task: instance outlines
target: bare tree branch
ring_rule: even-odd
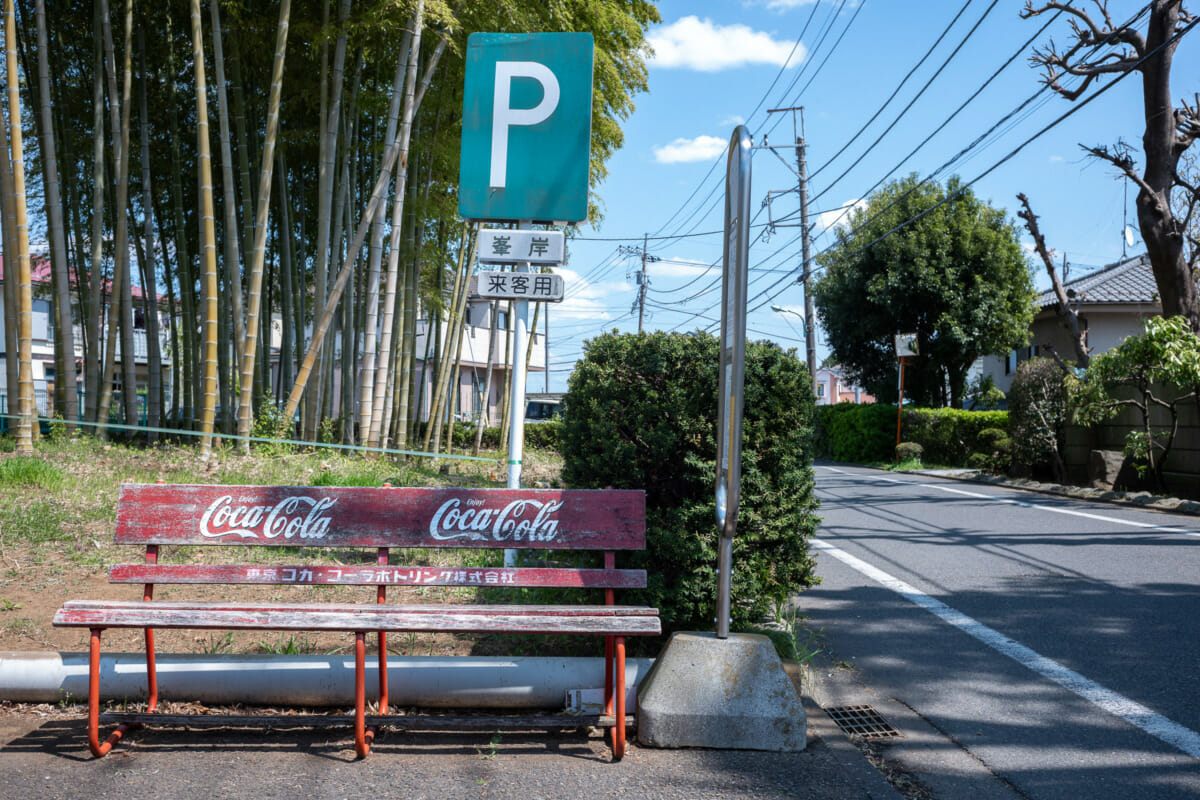
[[[1171,215],[1171,210],[1166,204],[1160,194],[1153,189],[1136,169],[1136,164],[1129,152],[1129,146],[1121,141],[1110,151],[1108,146],[1089,147],[1084,145],[1079,145],[1083,150],[1092,156],[1108,162],[1113,165],[1137,185],[1143,195],[1148,196],[1163,215]]]
[[[1032,212],[1027,196],[1020,192],[1017,196],[1023,207],[1016,215],[1024,221],[1034,241],[1035,249],[1041,259],[1050,278],[1056,299],[1056,312],[1064,326],[1071,333],[1072,343],[1079,366],[1086,367],[1090,361],[1090,353],[1086,343],[1086,336],[1080,325],[1078,314],[1070,305],[1069,300],[1037,222],[1037,216]],[[1071,374],[1069,370],[1052,346],[1049,351],[1066,374]],[[1064,273],[1067,268],[1064,259]]]
[[[1175,123],[1178,134],[1176,144],[1177,149],[1181,153],[1189,147],[1196,139],[1200,138],[1200,94],[1195,94],[1192,106],[1184,100],[1180,99],[1180,107],[1174,111]]]

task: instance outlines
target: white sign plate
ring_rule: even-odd
[[[473,293],[482,298],[493,299],[520,300],[539,302],[563,302],[565,290],[564,280],[561,275],[524,272],[481,272],[472,278]]]
[[[900,358],[919,356],[918,339],[916,332],[912,333],[903,333],[895,335],[895,344],[897,355]]]
[[[550,231],[499,229],[483,229],[479,231],[478,260],[482,263],[527,263],[543,265],[560,265],[564,263],[565,247],[565,237],[562,231]]]

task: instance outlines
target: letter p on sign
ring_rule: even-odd
[[[468,37],[460,173],[459,212],[465,219],[549,222],[577,222],[586,218],[591,126],[593,39],[589,33],[513,34],[476,33]]]

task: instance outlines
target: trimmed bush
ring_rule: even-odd
[[[1018,366],[1009,394],[1011,449],[1012,470],[1021,476],[1046,475],[1061,483],[1065,478],[1065,468],[1062,457],[1065,440],[1065,428],[1068,416],[1067,396],[1062,369],[1051,359],[1033,358],[1021,362]]]
[[[913,442],[903,442],[895,446],[895,453],[897,461],[909,461],[914,459],[921,460],[924,450],[920,444]]]
[[[623,564],[647,569],[649,586],[636,600],[659,608],[666,631],[684,628],[712,629],[716,603],[718,534],[714,506],[718,356],[718,341],[708,334],[606,334],[587,343],[584,357],[572,375],[564,405],[561,435],[564,482],[572,487],[645,489],[647,496],[647,551],[620,556]],[[757,621],[793,593],[816,582],[806,542],[816,529],[811,446],[813,410],[811,383],[803,363],[770,343],[752,343],[747,347],[745,391],[741,499],[733,559],[733,623],[740,626]]]
[[[558,450],[562,425],[560,418],[547,421],[524,424],[524,447],[547,450]]]
[[[848,462],[874,462],[890,460],[894,453],[895,441],[896,409],[895,405],[843,403],[817,407],[817,437],[816,454],[821,457]]]
[[[903,439],[918,442],[925,448],[925,463],[952,466],[964,466],[966,457],[972,452],[990,450],[990,445],[984,442],[982,434],[986,429],[1007,428],[1008,413],[1004,411],[971,411],[949,408],[928,409],[920,408],[906,408],[903,417]]]
[[[993,449],[992,444],[984,439],[984,431],[1007,429],[1008,411],[969,411],[948,408],[930,409],[905,407],[902,417],[902,436],[904,441],[920,444],[923,449],[922,459],[925,463],[952,466],[965,466],[967,455],[973,452]],[[833,406],[822,406],[817,409],[817,455],[835,460],[860,463],[889,462],[895,454],[896,422],[896,406],[881,404],[858,405],[846,403]]]

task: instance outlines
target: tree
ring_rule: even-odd
[[[1007,351],[1027,343],[1033,314],[1031,280],[1015,228],[1002,211],[983,202],[953,177],[946,186],[920,181],[915,174],[887,185],[869,198],[866,207],[853,212],[848,228],[838,231],[836,243],[817,258],[825,273],[813,289],[818,315],[836,359],[855,382],[884,402],[897,399],[897,364],[893,336],[900,332],[916,332],[920,356],[909,359],[905,369],[905,396],[920,405],[961,407],[969,366],[981,355]]]
[[[1048,274],[1056,300],[1055,310],[1060,322],[1070,334],[1077,367],[1086,368],[1090,361],[1090,349],[1087,343],[1086,330],[1080,320],[1077,307],[1072,307],[1063,283],[1067,275],[1068,264],[1064,255],[1062,280],[1060,278],[1037,222],[1037,217],[1033,212],[1025,194],[1019,193],[1016,198],[1023,204],[1021,209],[1017,214],[1024,222],[1034,241],[1034,247]],[[1064,374],[1071,371],[1054,350],[1049,349]]]
[[[1200,333],[1200,308],[1194,272],[1198,261],[1195,247],[1187,258],[1184,246],[1188,222],[1200,200],[1200,186],[1180,178],[1179,160],[1200,134],[1200,96],[1190,105],[1183,100],[1177,109],[1172,104],[1170,83],[1172,59],[1179,41],[1195,21],[1179,0],[1152,0],[1144,34],[1133,27],[1140,15],[1124,25],[1113,24],[1104,0],[1094,0],[1102,20],[1098,21],[1085,9],[1054,0],[1036,7],[1028,0],[1021,17],[1026,19],[1051,11],[1068,13],[1072,18],[1074,43],[1061,53],[1052,44],[1035,52],[1032,61],[1044,68],[1044,81],[1052,90],[1072,101],[1080,97],[1095,80],[1107,74],[1141,73],[1145,127],[1142,140],[1144,165],[1140,173],[1128,143],[1120,142],[1113,146],[1080,146],[1089,154],[1113,165],[1139,188],[1136,200],[1139,227],[1156,280],[1164,316],[1185,315],[1193,332]],[[1073,87],[1064,86],[1060,80],[1068,75],[1083,79]],[[1177,194],[1185,194],[1182,216]]]
[[[1094,425],[1112,417],[1124,407],[1136,409],[1139,425],[1126,436],[1125,452],[1151,473],[1158,489],[1165,489],[1164,469],[1178,430],[1180,406],[1187,400],[1200,402],[1200,339],[1193,334],[1183,316],[1148,319],[1144,335],[1127,337],[1121,345],[1094,358],[1082,381],[1068,377],[1067,384],[1076,421],[1085,425]],[[1161,424],[1161,413],[1166,415],[1166,425]]]

